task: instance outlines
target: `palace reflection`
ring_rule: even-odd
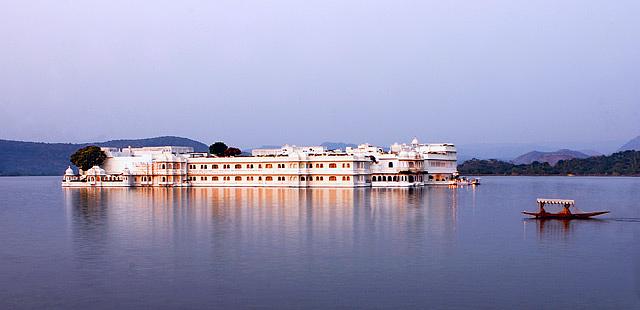
[[[392,243],[399,253],[425,248],[418,245],[432,239],[452,238],[456,228],[457,208],[457,189],[442,187],[422,188],[373,189],[343,188],[303,189],[287,188],[167,188],[101,189],[87,188],[65,189],[65,199],[70,228],[75,239],[88,245],[79,246],[79,254],[96,255],[110,247],[126,241],[128,247],[172,246],[178,248],[193,246],[209,248],[213,257],[228,258],[241,252],[243,247],[253,247],[257,244],[264,245],[266,251],[270,245],[282,251],[302,250],[311,256],[318,247],[342,247],[365,251],[375,251],[381,243]]]

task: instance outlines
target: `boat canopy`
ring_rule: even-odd
[[[561,199],[554,199],[538,198],[537,201],[538,204],[552,204],[571,205],[575,205],[575,200]]]

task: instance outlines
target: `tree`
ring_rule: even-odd
[[[225,152],[228,148],[228,146],[223,142],[218,141],[213,144],[209,146],[209,153],[218,156],[224,156],[225,154]]]
[[[70,162],[79,168],[83,170],[87,170],[94,166],[98,166],[102,164],[105,160],[107,156],[99,147],[95,146],[87,146],[76,151],[70,158]]]
[[[237,156],[241,154],[243,152],[239,149],[234,147],[231,147],[224,151],[224,156]]]

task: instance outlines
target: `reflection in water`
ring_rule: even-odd
[[[581,225],[586,225],[601,224],[607,222],[599,219],[542,219],[528,218],[524,220],[525,230],[530,226],[536,227],[537,236],[542,239],[565,239],[570,237],[574,232],[577,226]]]
[[[358,248],[364,246],[375,247],[383,242],[393,242],[400,252],[416,248],[416,243],[424,242],[429,235],[450,238],[456,226],[457,208],[456,190],[442,187],[430,188],[386,189],[350,189],[228,188],[199,188],[177,189],[147,188],[125,189],[97,189],[89,188],[65,189],[65,200],[74,239],[79,245],[77,254],[82,259],[89,259],[104,254],[110,243],[127,242],[129,246],[146,246],[139,240],[178,247],[186,241],[209,247],[215,258],[223,258],[227,255],[233,255],[233,249],[248,245],[283,244],[283,250],[305,250],[310,257],[318,247]]]
[[[0,268],[0,286],[0,308],[74,308],[136,309],[178,308],[211,309],[264,308],[289,309],[323,308],[473,308],[479,306],[502,309],[537,308],[599,308],[636,309],[640,303],[638,296],[640,249],[637,245],[639,226],[633,219],[640,219],[638,178],[493,178],[481,186],[457,188],[365,189],[210,188],[60,189],[58,178],[0,179]],[[614,217],[596,221],[524,220],[520,212],[541,196],[579,197],[584,210],[609,205]],[[594,298],[566,298],[577,294]]]
[[[537,229],[537,234],[539,238],[554,239],[567,238],[571,233],[571,220],[551,219],[526,219],[525,221],[534,225]]]

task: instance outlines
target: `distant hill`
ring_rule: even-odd
[[[577,158],[586,158],[590,156],[581,152],[565,149],[551,152],[546,152],[534,151],[524,154],[512,160],[512,164],[530,164],[536,161],[541,163],[546,162],[553,166],[560,160],[565,160]]]
[[[333,150],[338,149],[345,150],[347,146],[348,147],[357,148],[357,145],[352,143],[336,142],[324,142],[320,145],[325,147],[329,150]]]
[[[169,145],[193,147],[196,152],[204,152],[208,151],[208,146],[200,142],[185,138],[170,136],[143,139],[115,140],[102,142],[77,144],[65,143],[46,143],[5,140],[0,139],[0,176],[31,175],[62,175],[66,167],[70,165],[69,159],[70,155],[80,148],[90,145],[95,145],[103,147],[124,147],[165,146]]]
[[[618,149],[618,151],[635,150],[640,150],[640,136],[638,136],[634,138],[626,143]]]
[[[585,154],[591,157],[594,156],[600,156],[604,155],[604,154],[595,150],[589,149],[582,149],[577,151]]]
[[[494,159],[490,160],[485,160],[473,159],[465,162],[458,166],[458,171],[463,175],[588,175],[611,176],[623,175],[630,176],[640,176],[640,151],[625,151],[606,156],[599,156],[584,158],[577,158],[558,161],[556,165],[552,166],[546,162],[534,162],[530,164],[522,164],[518,165],[511,163]]]

